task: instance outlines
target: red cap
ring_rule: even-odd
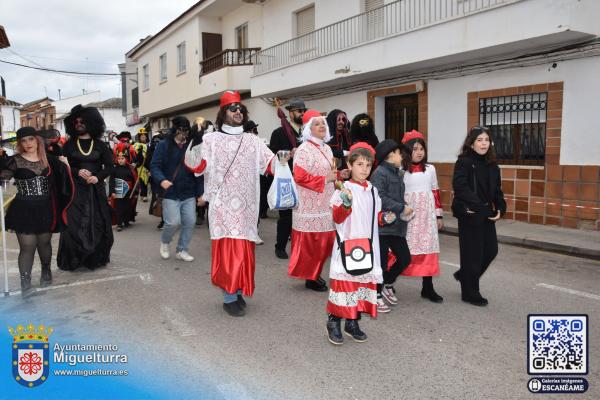
[[[235,103],[240,103],[241,99],[240,95],[238,91],[225,91],[221,97],[220,100],[220,107],[222,108],[230,104]]]
[[[316,117],[320,117],[322,116],[320,112],[316,110],[312,109],[308,110],[304,113],[302,120],[303,125],[305,125],[309,122],[311,118]]]
[[[374,148],[372,146],[365,142],[358,142],[354,144],[349,148],[349,150],[351,153],[354,149],[361,148],[368,150],[374,157],[376,153]]]
[[[402,143],[404,144],[409,141],[415,139],[420,139],[425,140],[425,138],[423,134],[415,130],[412,130],[412,131],[404,133],[404,135],[402,139]]]

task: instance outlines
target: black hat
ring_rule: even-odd
[[[83,118],[89,134],[95,138],[99,138],[105,132],[105,123],[102,116],[97,108],[93,107],[85,107],[80,104],[73,107],[69,115],[65,118],[64,122],[67,134],[72,137],[77,137],[78,133],[75,129],[75,118]]]
[[[173,127],[178,128],[185,128],[190,129],[191,127],[190,121],[185,117],[183,116],[175,116],[171,121],[173,125]]]
[[[16,131],[17,140],[20,140],[25,137],[38,135],[38,132],[32,127],[23,127],[19,129]]]
[[[289,103],[285,108],[289,111],[293,109],[299,109],[306,110],[306,108],[305,104],[303,100],[299,98],[292,98]]]
[[[377,145],[375,149],[376,153],[376,159],[379,164],[386,158],[388,154],[395,150],[400,148],[400,146],[395,140],[391,139],[386,139],[381,142]]]
[[[258,127],[258,124],[251,120],[250,120],[245,123],[244,122],[243,128],[244,132],[250,132],[254,130],[254,129]]]
[[[118,139],[128,139],[128,140],[132,139],[131,133],[128,131],[122,131],[115,137]]]

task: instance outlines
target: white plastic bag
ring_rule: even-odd
[[[291,172],[288,164],[282,165],[279,161],[275,161],[274,179],[267,194],[267,199],[270,210],[283,210],[296,208],[298,205],[298,192]]]

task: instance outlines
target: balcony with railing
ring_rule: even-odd
[[[522,54],[535,50],[587,40],[600,30],[578,0],[555,0],[549,8],[547,0],[399,0],[318,29],[298,37],[259,51],[255,57],[251,86],[253,95],[279,95],[302,88],[307,90],[321,84],[332,86],[334,79],[338,84],[371,79],[376,75],[378,79],[445,65],[458,65],[483,59]]]
[[[379,40],[391,37],[422,28],[438,24],[523,0],[400,0],[338,22],[260,51],[257,55],[257,61],[254,67],[254,76],[287,66],[300,63]]]
[[[200,76],[205,75],[218,70],[222,68],[234,66],[249,66],[253,65],[253,60],[260,48],[244,48],[240,49],[227,49],[220,52],[215,55],[200,62]]]

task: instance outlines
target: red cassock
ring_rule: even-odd
[[[212,255],[211,278],[213,284],[223,289],[229,293],[234,293],[240,288],[245,296],[252,296],[255,288],[254,276],[255,270],[255,243],[248,240],[240,239],[222,238],[224,239],[212,240]]]

